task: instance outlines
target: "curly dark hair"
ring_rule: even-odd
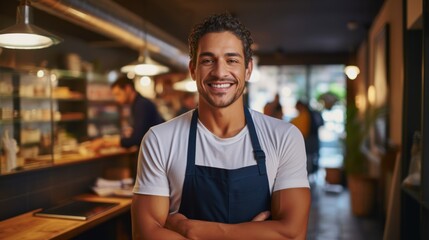
[[[198,45],[199,40],[207,33],[228,31],[232,33],[238,37],[241,41],[243,46],[245,56],[245,64],[246,69],[253,53],[251,47],[253,41],[250,33],[240,21],[229,13],[225,12],[226,13],[216,14],[212,15],[205,19],[202,23],[195,25],[190,34],[188,38],[189,48],[189,55],[191,60],[193,64],[195,64]]]

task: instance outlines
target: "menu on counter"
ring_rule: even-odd
[[[61,218],[65,219],[82,220],[86,220],[111,208],[119,204],[120,203],[102,202],[84,201],[78,200],[74,200],[63,204],[39,211],[34,213],[34,216],[46,217]]]

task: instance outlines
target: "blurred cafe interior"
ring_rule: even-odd
[[[316,158],[306,159],[312,199],[307,239],[429,239],[429,93],[429,0],[364,0],[288,1],[268,0],[229,1],[131,0],[1,0],[0,5],[0,239],[131,239],[130,206],[137,165],[138,146],[128,148],[114,145],[93,149],[88,147],[94,139],[115,139],[129,135],[133,128],[132,111],[129,104],[117,104],[110,86],[121,74],[132,80],[138,93],[152,101],[163,118],[167,121],[196,106],[197,89],[188,72],[188,53],[187,38],[192,26],[211,14],[227,11],[236,16],[250,29],[254,40],[253,73],[246,86],[245,101],[250,108],[262,112],[269,103],[276,101],[281,107],[281,119],[289,122],[297,116],[296,102],[304,99],[308,106],[321,114],[324,123],[317,129],[320,146]],[[70,204],[69,214],[59,214],[53,210],[65,204]],[[147,69],[143,64],[153,64],[156,69]],[[26,39],[36,34],[37,39]],[[99,204],[93,206],[81,202]]]

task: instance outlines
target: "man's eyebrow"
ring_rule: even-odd
[[[232,52],[224,54],[229,57],[238,57],[243,58],[243,56],[239,53],[235,52]],[[199,57],[203,57],[206,56],[213,57],[214,55],[213,53],[209,52],[203,52],[199,54]]]
[[[214,54],[210,52],[201,52],[199,55],[199,57],[210,56],[210,57],[214,56]]]
[[[238,57],[242,58],[243,57],[240,53],[234,52],[230,52],[232,53],[226,53],[225,55],[229,57]]]

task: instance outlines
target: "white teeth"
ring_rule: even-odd
[[[225,84],[211,84],[212,87],[217,88],[227,88],[231,86],[231,84],[223,83]]]

